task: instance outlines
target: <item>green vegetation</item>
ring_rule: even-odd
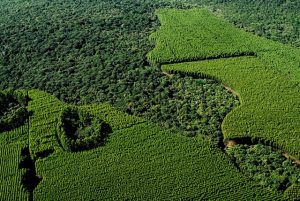
[[[28,125],[27,123],[22,126],[17,128],[10,131],[4,132],[0,134],[0,144],[5,145],[6,145],[17,142],[22,142],[26,143],[27,140],[28,142]]]
[[[258,183],[263,186],[268,187],[275,191],[280,190],[284,190],[288,187],[300,183],[300,173],[299,168],[292,164],[291,160],[286,159],[282,154],[281,151],[274,151],[270,146],[266,146],[259,144],[255,145],[238,145],[231,147],[227,148],[226,152],[228,153],[239,167],[244,174],[254,179]]]
[[[105,122],[109,122],[109,125],[116,130],[127,128],[132,126],[136,124],[141,124],[139,123],[147,122],[145,120],[135,116],[131,116],[127,114],[115,109],[111,106],[109,104],[103,103],[101,104],[91,104],[87,105],[79,106],[80,109],[100,118],[101,119]]]
[[[22,181],[23,186],[29,194],[29,200],[32,200],[33,195],[33,191],[39,183],[41,181],[41,177],[36,174],[35,165],[35,161],[31,158],[29,148],[27,143],[27,146],[23,147],[21,151],[21,159],[19,163],[19,168],[22,168],[20,169],[25,170],[25,173],[23,174]]]
[[[187,138],[169,130],[165,130],[140,118],[120,112],[107,104],[95,104],[82,106],[77,109],[65,110],[66,106],[52,96],[40,91],[32,90],[28,93],[31,99],[30,104],[33,115],[29,122],[37,131],[39,127],[52,127],[54,117],[59,118],[62,114],[56,110],[77,112],[82,111],[105,121],[111,126],[112,132],[107,143],[103,146],[81,152],[59,151],[51,136],[47,146],[51,146],[55,150],[52,154],[33,160],[34,166],[27,170],[30,179],[34,177],[37,185],[33,192],[32,186],[27,186],[30,192],[26,194],[23,187],[14,195],[30,195],[32,200],[63,199],[76,199],[81,198],[87,200],[100,199],[137,199],[141,200],[166,199],[195,199],[230,200],[234,199],[243,200],[276,200],[281,199],[280,195],[265,190],[248,180],[233,166],[228,157],[205,140],[201,138]],[[22,164],[29,159],[26,150],[26,142],[17,137],[14,142],[23,141],[24,145],[18,149],[18,157],[7,155],[15,159],[14,168],[21,173],[27,166],[21,165],[21,171],[18,167],[18,163]],[[41,116],[42,100],[46,103],[47,109],[50,103],[55,110],[44,110]],[[44,124],[37,125],[31,123],[31,119],[35,122],[40,117]],[[31,146],[42,147],[29,141],[30,150],[39,150]],[[46,139],[46,135],[39,135],[40,140]],[[22,151],[25,158],[19,158]],[[23,177],[18,178],[19,186]],[[1,141],[6,138],[1,134]],[[7,171],[6,167],[0,171]],[[4,190],[8,193],[7,186]],[[26,130],[32,131],[32,127]],[[59,145],[59,139],[55,142]],[[36,152],[29,153],[34,155]]]
[[[59,115],[63,109],[66,105],[58,100],[57,98],[46,93],[41,91],[34,90],[30,90],[28,93],[31,100],[28,105],[28,110],[34,114],[30,119],[29,143],[29,147],[31,156],[34,160],[45,157],[54,152],[58,152],[62,151],[62,148],[58,142],[58,135],[57,126],[59,119]]]
[[[158,77],[148,69],[148,79],[153,81],[148,86],[146,82],[142,85],[135,85],[141,89],[145,89],[142,94],[140,94],[134,90],[132,94],[137,94],[132,97],[124,97],[126,104],[121,109],[127,113],[139,116],[144,117],[164,127],[179,130],[185,135],[190,136],[195,136],[200,133],[210,139],[214,144],[218,144],[222,135],[220,127],[221,123],[225,116],[231,109],[239,104],[237,97],[231,94],[221,86],[218,82],[206,79],[201,79],[193,78],[188,76],[182,77],[179,75],[166,75],[160,72]],[[138,79],[144,79],[142,74],[135,73],[132,77],[132,82]]]
[[[0,4],[0,39],[1,52],[0,57],[0,88],[4,89],[9,87],[16,88],[37,88],[50,92],[62,100],[70,102],[102,102],[107,101],[114,103],[122,99],[122,92],[126,87],[125,78],[130,75],[130,71],[146,66],[145,56],[151,48],[148,37],[154,30],[158,22],[154,14],[154,9],[169,4],[162,2],[151,1],[113,0],[93,1],[84,2],[80,0],[64,1],[56,0],[52,1],[44,0],[39,1],[3,0]]]
[[[61,143],[65,150],[76,151],[91,149],[104,144],[105,141],[111,129],[109,125],[99,118],[76,108],[69,107],[64,109],[61,115],[61,118],[58,124],[60,134],[59,135]]]
[[[295,201],[300,199],[300,184],[295,184],[291,186],[284,192],[284,198],[289,200],[293,200]]]
[[[217,200],[226,198],[230,200],[238,198],[242,200],[255,200],[259,199],[266,200],[279,199],[278,195],[263,190],[243,177],[224,154],[213,147],[206,141],[200,138],[188,138],[172,133],[144,120],[117,111],[113,108],[106,104],[94,104],[80,107],[80,109],[96,116],[111,125],[112,130],[108,143],[100,147],[82,152],[65,152],[55,153],[46,158],[36,161],[37,174],[41,175],[43,179],[34,191],[34,200],[44,200],[50,197],[55,200],[63,198],[74,199],[81,198],[87,200],[98,199],[100,196],[102,200],[112,199],[136,199],[140,200],[167,199],[199,199],[203,198]],[[244,195],[239,195],[242,190]],[[123,121],[114,121],[119,119]]]
[[[27,96],[20,92],[15,92],[14,90],[10,89],[11,90],[0,91],[0,106],[1,104],[0,111],[0,133],[2,132],[11,130],[20,126],[23,125],[28,118],[29,115],[26,109],[27,101],[28,103]]]
[[[250,16],[256,16],[258,8],[274,11],[277,7],[275,16],[260,16],[261,20],[268,18],[271,25],[281,18],[283,12],[296,10],[298,4],[293,3],[291,7],[286,1],[284,10],[280,9],[279,3],[247,2],[242,1],[237,2],[219,1],[195,1],[191,3],[175,1],[170,2],[160,1],[105,1],[98,2],[94,1],[85,2],[77,1],[41,1],[37,2],[33,1],[26,2],[18,1],[1,1],[1,38],[0,45],[4,48],[0,56],[0,87],[27,88],[38,88],[50,92],[62,100],[79,103],[102,102],[108,102],[123,111],[144,117],[161,125],[167,127],[177,128],[192,136],[199,132],[211,133],[215,136],[221,136],[214,131],[219,129],[219,125],[226,114],[237,102],[216,84],[199,87],[200,93],[198,99],[193,97],[195,87],[191,87],[186,93],[173,87],[183,85],[189,86],[191,81],[184,81],[173,75],[172,79],[162,75],[160,70],[146,67],[145,55],[152,49],[147,37],[156,29],[159,23],[154,13],[155,8],[171,7],[182,8],[192,7],[197,5],[209,5],[212,10],[219,12],[217,6],[225,10],[221,14],[232,13],[244,20]],[[225,30],[226,40],[219,38],[220,33],[215,33],[215,41],[220,45],[212,50],[209,45],[202,48],[208,55],[201,55],[213,57],[225,48],[230,50],[221,56],[225,57],[235,55],[253,54],[257,45],[262,46],[250,35],[240,31],[236,34],[229,30]],[[203,106],[209,106],[207,116],[202,120],[212,123],[201,123],[197,112],[198,106],[191,103],[191,99],[204,103]],[[235,9],[245,4],[257,9],[253,11],[246,6],[242,17]],[[199,37],[193,45],[198,48],[200,44],[208,44]],[[220,100],[213,95],[223,93],[227,98]],[[241,41],[240,46],[231,46],[231,40]],[[181,35],[184,39],[195,40],[195,37],[185,38],[187,35]],[[288,12],[291,19],[295,16],[294,12]],[[187,47],[183,51],[189,51],[191,47]],[[218,141],[214,136],[212,141]],[[244,37],[248,40],[243,40],[240,36]],[[179,112],[178,108],[182,108]]]
[[[104,200],[116,199],[119,200],[129,199],[140,200],[144,200],[187,199],[236,200],[276,200],[281,199],[268,191],[263,191],[253,183],[245,179],[232,165],[228,158],[220,152],[209,146],[205,141],[188,138],[183,138],[168,131],[165,131],[152,124],[147,123],[143,123],[129,128],[113,132],[108,143],[102,148],[78,154],[63,154],[59,156],[52,156],[45,160],[38,161],[37,164],[38,173],[44,178],[35,190],[34,199],[39,200],[44,200],[48,198],[58,199],[68,197],[68,199],[76,199],[79,197],[85,200],[90,200],[100,198]]]
[[[0,200],[28,200],[29,194],[23,186],[23,177],[27,171],[20,166],[20,162],[22,159],[21,151],[26,145],[26,141],[28,138],[28,123],[23,126],[0,134],[0,194]]]
[[[26,173],[24,169],[19,170],[19,163],[21,159],[21,149],[22,149],[24,145],[20,143],[17,143],[6,145],[1,142],[0,147],[1,152],[0,157],[0,165],[1,163],[0,170],[0,200],[28,200],[29,196],[28,192],[23,188],[22,180],[22,176]]]
[[[232,28],[229,23],[222,21],[207,10],[203,10],[199,13],[199,9],[189,10],[181,10],[179,15],[179,11],[175,9],[160,9],[155,13],[158,15],[162,25],[156,32],[151,35],[151,39],[156,41],[155,49],[148,54],[148,59],[153,63],[173,63],[183,61],[188,61],[199,60],[209,58],[251,55],[255,55],[257,50],[267,50],[271,48],[266,45],[266,41],[260,41],[254,36],[241,30]]]
[[[237,108],[227,115],[222,124],[222,128],[225,138],[229,139],[243,137],[250,137],[263,139],[264,141],[281,148],[298,157],[299,157],[299,141],[297,141],[299,134],[297,130],[298,126],[299,112],[297,106],[299,98],[298,96],[299,90],[298,82],[292,79],[287,80],[285,74],[261,62],[260,58],[253,58],[246,57],[242,58],[235,58],[214,60],[165,66],[163,69],[168,70],[190,72],[199,72],[218,77],[231,87],[240,95],[241,106]]]
[[[69,102],[100,102],[109,101],[116,106],[115,102],[123,99],[121,91],[127,88],[125,77],[134,69],[138,71],[146,65],[145,55],[153,48],[148,39],[150,34],[158,27],[159,23],[154,13],[157,8],[186,8],[198,6],[208,7],[219,15],[223,15],[230,21],[251,31],[269,38],[296,45],[299,41],[299,32],[300,28],[299,17],[300,3],[296,0],[283,1],[239,0],[232,1],[218,0],[191,0],[187,1],[177,0],[112,0],[105,0],[101,1],[93,0],[84,2],[79,0],[67,0],[63,2],[58,0],[23,1],[19,0],[1,0],[0,5],[0,45],[1,49],[0,60],[0,88],[5,89],[9,87],[16,88],[36,88],[50,92],[60,99]],[[149,85],[152,81],[145,76],[138,83]],[[136,89],[133,95],[142,94],[142,90]]]
[[[154,1],[133,2],[129,0],[123,1],[106,1],[96,2],[66,1],[68,2],[42,0],[38,2],[33,1],[27,2],[18,1],[3,5],[6,10],[18,10],[18,12],[9,12],[3,13],[0,35],[3,39],[0,43],[4,48],[3,53],[0,57],[0,88],[12,87],[37,88],[50,92],[60,99],[72,103],[108,102],[123,112],[143,117],[164,127],[179,130],[189,136],[194,136],[201,132],[216,144],[219,143],[221,137],[220,126],[223,118],[233,107],[238,105],[238,101],[217,82],[189,77],[171,76],[164,75],[159,68],[149,67],[145,56],[152,48],[149,37],[159,23],[154,12],[155,8],[162,7],[180,7],[180,3],[170,3]],[[54,125],[49,128],[44,128],[44,134],[33,134],[35,139],[30,138],[32,142],[41,145],[31,147],[41,149],[32,151],[42,155],[44,150],[53,151],[46,147],[50,140],[55,138]],[[198,110],[203,117],[200,122]],[[49,138],[40,137],[40,135],[50,136]]]
[[[267,41],[233,28],[227,23],[204,11],[191,15],[190,11],[182,11],[185,15],[177,15],[177,11],[158,11],[163,27],[151,38],[157,41],[157,47],[148,57],[153,64],[157,64],[205,59],[248,56],[201,63],[203,71],[193,67],[179,66],[162,66],[166,71],[182,73],[173,75],[163,72],[157,67],[149,67],[145,57],[152,47],[148,40],[150,34],[158,28],[159,22],[154,12],[158,8],[187,8],[205,6],[234,23],[252,32],[299,47],[299,13],[300,5],[296,0],[271,2],[240,0],[235,1],[205,0],[145,0],[141,1],[123,0],[83,1],[77,0],[57,1],[43,0],[39,1],[3,0],[0,4],[0,89],[15,88],[37,88],[50,92],[55,96],[36,90],[29,91],[31,99],[28,108],[33,114],[28,125],[23,126],[25,117],[19,103],[12,103],[12,110],[2,112],[6,117],[0,119],[5,127],[0,136],[0,144],[26,143],[26,157],[31,163],[14,174],[22,175],[23,185],[29,192],[29,199],[37,198],[44,200],[53,196],[60,200],[59,193],[69,199],[114,199],[203,199],[280,200],[274,193],[266,192],[252,182],[248,183],[224,155],[211,146],[222,142],[221,123],[226,114],[238,104],[237,96],[230,94],[219,82],[208,79],[219,80],[233,88],[241,99],[241,105],[224,120],[223,129],[228,139],[249,136],[262,139],[299,156],[298,104],[299,81],[299,50]],[[86,127],[76,120],[80,133],[79,147],[85,149],[90,135],[102,121],[109,123],[113,133],[106,146],[75,153],[66,152],[59,127],[62,112],[70,107],[57,99],[72,103],[108,102],[119,110],[114,109],[107,103],[81,106],[76,109],[100,121],[89,121]],[[297,199],[299,188],[297,184],[288,188],[284,194],[287,199]],[[36,175],[35,164],[44,178],[33,194],[40,178]],[[12,188],[4,185],[0,190],[0,201],[3,192],[13,192]],[[24,149],[23,144],[10,157],[17,157]],[[229,70],[224,76],[215,66]],[[179,132],[189,136],[198,136],[190,139],[178,136]],[[146,118],[143,119],[125,114],[117,110]],[[68,146],[73,147],[78,145],[74,139]],[[167,131],[157,127],[157,125],[173,129]],[[22,191],[18,180],[15,189]],[[29,185],[25,178],[29,178],[34,185]],[[8,121],[20,123],[9,126]],[[202,135],[206,136],[210,141],[203,141]],[[252,86],[248,93],[244,86]],[[249,107],[254,103],[261,107]],[[243,109],[249,110],[244,116]],[[164,41],[158,42],[163,35]],[[217,171],[218,166],[225,168]],[[262,86],[271,86],[261,90]],[[164,23],[171,20],[172,24]]]
[[[226,1],[212,0],[213,3],[211,5],[216,12],[217,13],[222,15],[231,22],[235,24],[236,26],[244,28],[246,30],[261,36],[267,37],[267,38],[292,45],[296,47],[300,47],[300,15],[299,17],[300,2],[297,0],[292,0],[284,1],[286,0],[266,1],[257,0],[255,1],[244,0]],[[195,0],[195,1],[199,2],[199,0]]]
[[[291,48],[260,38],[254,37],[257,42],[265,45],[268,44],[267,51],[257,49],[255,53],[258,56],[252,57],[248,56],[240,57],[217,59],[186,63],[163,65],[162,70],[170,72],[182,72],[202,75],[203,74],[210,76],[222,81],[226,85],[234,89],[240,98],[241,106],[235,109],[227,115],[222,125],[222,130],[226,139],[245,137],[259,138],[288,152],[297,157],[300,157],[299,140],[300,135],[298,123],[300,121],[299,110],[299,89],[300,74],[298,65],[300,60],[299,55],[299,50]],[[196,34],[182,26],[174,26],[161,27],[157,34],[163,30],[168,28],[170,34],[168,40],[162,40],[166,36],[163,34],[162,39],[158,38],[161,43],[180,52],[181,48],[173,45],[172,41],[181,40],[176,34],[172,34],[175,30],[182,29],[181,32],[187,35],[192,35]],[[191,10],[191,12],[170,10],[160,13],[163,15],[188,15],[190,20],[196,18],[197,22],[202,15],[212,16],[207,11],[197,10]],[[218,19],[213,16],[216,31],[217,32],[224,29]],[[160,51],[153,50],[151,59],[156,57],[160,59]],[[205,34],[206,42],[215,37],[214,34]],[[226,29],[234,33],[236,29],[228,24]],[[190,48],[191,52],[197,52],[197,49]],[[219,41],[225,36],[219,35]],[[214,38],[210,44],[214,47]],[[237,44],[233,41],[231,45],[234,46]],[[201,29],[209,27],[208,24]],[[177,23],[184,24],[184,21]],[[216,43],[216,48],[220,45]],[[210,21],[206,20],[203,23]]]

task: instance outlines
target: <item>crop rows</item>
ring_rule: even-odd
[[[289,200],[299,200],[300,198],[300,184],[295,184],[291,186],[284,192],[284,197]]]
[[[190,198],[209,197],[213,199],[218,199],[232,191],[232,188],[238,188],[235,193],[241,190],[246,193],[239,199],[252,199],[256,194],[267,200],[275,199],[278,195],[267,192],[244,181],[242,176],[221,153],[203,141],[180,137],[162,129],[142,119],[120,112],[106,104],[95,104],[80,107],[79,108],[98,116],[111,125],[113,132],[109,137],[109,143],[102,147],[87,151],[74,153],[66,152],[61,152],[54,157],[50,157],[36,162],[37,173],[42,176],[43,180],[35,190],[34,199],[43,200],[50,196],[54,199],[79,199],[90,200],[99,198],[104,199],[141,199],[146,200],[176,198],[183,197]],[[232,193],[232,198],[238,196]],[[222,165],[223,169],[218,169]]]
[[[62,150],[58,142],[57,135],[57,125],[60,113],[64,106],[64,104],[54,97],[44,92],[35,90],[29,91],[29,95],[32,100],[29,103],[28,107],[29,111],[33,112],[33,116],[30,119],[30,127],[29,144],[31,156],[32,158],[41,157],[55,151],[56,152]]]
[[[98,116],[102,119],[107,122],[110,122],[110,124],[113,130],[117,130],[132,126],[140,123],[145,122],[145,120],[141,118],[134,116],[129,116],[128,114],[118,111],[108,104],[94,104],[90,105],[86,105],[81,107],[80,108],[90,113]]]
[[[22,177],[25,172],[25,170],[20,170],[19,167],[20,158],[21,150],[24,146],[20,143],[15,143],[17,144],[4,145],[0,145],[0,196],[0,200],[28,200],[28,196],[29,196],[28,192],[26,192],[22,185]]]
[[[0,146],[3,145],[5,145],[16,142],[21,142],[26,143],[28,139],[28,133],[29,129],[28,124],[26,121],[25,125],[22,126],[13,130],[1,133],[0,134]]]
[[[103,147],[93,150],[80,153],[61,153],[59,157],[52,157],[37,162],[37,169],[39,174],[43,175],[43,182],[35,189],[34,199],[39,200],[43,200],[50,196],[54,199],[76,199],[91,200],[101,197],[102,200],[111,199],[136,199],[140,200],[169,199],[175,199],[184,198],[188,199],[199,198],[209,198],[213,200],[222,199],[226,194],[228,199],[251,200],[274,200],[279,199],[278,195],[265,191],[248,181],[233,167],[228,159],[222,153],[217,151],[204,141],[181,137],[177,134],[164,130],[150,123],[146,122],[116,131],[110,136],[109,143]],[[239,192],[243,192],[242,196]]]
[[[300,59],[300,51],[271,41],[247,34],[221,21],[216,17],[206,11],[200,10],[182,11],[164,10],[158,13],[161,20],[169,20],[161,23],[163,25],[157,33],[157,45],[150,55],[161,59],[160,63],[189,60],[193,54],[198,54],[200,59],[203,55],[211,56],[206,50],[212,48],[215,55],[234,53],[240,52],[240,47],[247,47],[246,51],[255,51],[255,56],[248,56],[227,58],[211,59],[195,62],[191,62],[163,65],[161,70],[169,72],[177,72],[189,74],[197,74],[200,76],[206,75],[217,79],[234,90],[240,98],[241,106],[235,109],[226,116],[222,125],[222,130],[225,138],[230,139],[244,137],[259,138],[288,152],[296,157],[300,157],[300,131],[299,127],[300,117],[300,98],[299,94],[300,90],[300,71],[299,67]],[[185,48],[184,43],[189,44],[188,37],[195,39],[203,37],[206,42],[197,44],[197,46],[205,49],[202,51]],[[164,50],[159,48],[160,45],[169,46],[172,51],[182,55],[176,59],[171,56],[163,57]],[[237,40],[230,38],[225,34],[205,34],[205,32],[212,29],[217,33],[224,31],[227,32],[235,32]],[[184,26],[163,26],[166,24],[184,24]],[[218,48],[222,41],[226,43],[225,48]],[[187,38],[179,37],[178,33],[184,32]],[[192,23],[196,23],[190,30],[185,28]],[[165,29],[168,35],[159,35]],[[176,20],[168,16],[176,15]],[[206,43],[210,44],[211,47],[207,47]],[[191,29],[197,27],[194,31]],[[190,18],[190,22],[186,21]]]
[[[28,134],[29,130],[28,123],[26,121],[24,125],[14,129],[6,132],[0,133],[0,200],[13,200],[11,201],[18,200],[22,201],[24,200],[28,200],[29,194],[23,186],[22,182],[23,176],[26,170],[24,169],[20,169],[19,165],[21,160],[21,152],[28,142]],[[22,93],[26,94],[25,91],[20,90],[16,93]]]
[[[81,152],[66,152],[60,151],[58,139],[54,139],[56,133],[52,129],[57,124],[53,120],[65,105],[56,99],[46,102],[52,107],[46,110],[43,106],[43,100],[51,99],[51,95],[34,91],[30,91],[33,97],[28,106],[33,113],[30,119],[30,151],[36,157],[39,152],[54,148],[56,154],[41,160],[35,160],[36,173],[43,178],[33,193],[33,200],[44,200],[50,197],[54,200],[64,200],[81,199],[85,200],[102,199],[136,199],[140,200],[169,199],[193,199],[208,198],[214,200],[222,199],[226,194],[229,201],[233,199],[246,200],[276,200],[281,199],[279,195],[266,191],[245,179],[224,155],[201,138],[187,138],[159,127],[140,118],[128,115],[118,111],[107,104],[98,104],[83,106],[79,108],[98,116],[112,126],[113,133],[109,134],[108,143],[104,146]],[[13,162],[18,163],[20,159],[19,155]],[[20,188],[16,194],[24,195]],[[16,164],[12,164],[14,170],[18,170]],[[21,183],[21,177],[14,180]],[[3,156],[7,156],[11,159],[7,153],[3,153]],[[43,98],[38,98],[40,93]],[[41,144],[35,142],[46,142]],[[243,195],[239,195],[242,190]]]
[[[214,60],[168,65],[162,67],[163,70],[171,72],[202,73],[217,77],[224,83],[234,89],[239,96],[242,103],[240,107],[236,109],[225,117],[222,127],[224,137],[228,139],[232,138],[247,137],[259,138],[264,140],[293,154],[298,157],[300,156],[300,132],[299,127],[300,115],[300,106],[299,87],[296,81],[291,79],[287,79],[285,75],[273,68],[261,62],[261,58],[251,58],[245,57],[243,58],[234,58]]]
[[[207,10],[201,10],[197,9],[187,10],[161,9],[156,12],[162,24],[158,31],[152,34],[150,39],[156,41],[156,47],[148,55],[148,60],[152,63],[169,63],[200,60],[210,58],[219,58],[250,55],[255,55],[257,51],[261,51],[272,50],[273,48],[267,45],[267,42],[258,40],[259,38],[252,35],[241,30],[236,29],[231,25],[215,16]]]

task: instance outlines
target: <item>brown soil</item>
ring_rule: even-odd
[[[225,88],[233,94],[239,97],[238,93],[233,89],[226,85],[224,85]]]
[[[163,74],[171,78],[173,75],[165,71],[162,71],[162,75]]]
[[[292,160],[294,164],[300,165],[300,160],[292,156],[285,152],[284,151],[283,156],[286,157],[288,159]]]
[[[238,143],[236,141],[232,140],[228,140],[224,142],[224,143],[227,149],[228,148],[233,147]]]

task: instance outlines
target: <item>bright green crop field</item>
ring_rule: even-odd
[[[225,85],[233,89],[240,99],[241,105],[228,114],[222,124],[222,129],[225,139],[232,139],[244,137],[248,137],[262,140],[282,149],[299,158],[300,156],[300,128],[299,124],[300,120],[300,98],[299,94],[300,90],[300,51],[295,48],[291,48],[272,41],[248,34],[236,28],[205,10],[159,10],[157,13],[162,21],[162,26],[153,36],[157,41],[157,46],[149,55],[149,60],[155,62],[177,62],[177,64],[162,65],[162,70],[170,72],[182,72],[188,74],[197,74],[201,76],[207,75],[221,81]],[[253,56],[246,56],[245,52],[253,52]],[[203,59],[195,62],[183,62],[196,59]],[[206,43],[200,42],[200,38]],[[206,51],[211,50],[214,54]],[[222,58],[225,54],[227,58]],[[214,57],[214,59],[204,59]],[[194,29],[190,27],[198,27]],[[200,37],[194,37],[196,35]]]
[[[24,146],[23,144],[17,143],[11,143],[7,145],[3,144],[3,142],[1,138],[0,140],[1,144],[0,149],[1,149],[0,160],[0,200],[28,200],[29,196],[29,195],[23,187],[22,184],[22,176],[24,175],[25,171],[24,169],[19,169],[19,165],[21,158],[21,150]]]
[[[28,195],[22,187],[21,178],[24,169],[18,169],[18,165],[22,148],[17,144],[23,142],[22,146],[29,146],[31,156],[35,158],[35,172],[41,180],[30,196],[33,200],[86,200],[174,200],[182,199],[241,200],[273,200],[280,199],[280,195],[261,188],[253,182],[248,180],[234,167],[229,158],[202,138],[188,138],[159,127],[145,120],[118,111],[107,104],[96,104],[83,106],[79,108],[98,116],[110,124],[112,130],[107,143],[103,146],[88,151],[76,152],[63,151],[59,141],[53,119],[58,119],[61,111],[67,105],[47,93],[31,89],[28,93],[30,97],[29,108],[33,114],[30,119],[30,124],[29,132],[13,132],[15,145],[7,149],[0,149],[10,154],[1,154],[1,160],[11,165],[0,169],[2,181],[8,181],[11,185],[0,185],[1,196],[7,198],[7,194],[1,194],[13,190],[16,194],[9,200],[25,200]],[[13,141],[9,138],[4,138],[10,133],[2,133],[1,142]],[[39,125],[35,123],[37,119],[41,120]],[[53,149],[49,153],[49,148]]]
[[[262,41],[258,40],[258,37],[239,29],[235,29],[227,22],[221,20],[207,10],[192,9],[190,10],[162,9],[156,12],[162,25],[156,32],[151,35],[150,39],[156,41],[156,47],[148,55],[148,59],[153,63],[171,63],[185,61],[192,61],[209,58],[214,58],[247,55],[253,55],[258,51],[272,50],[272,47],[268,45],[267,41]]]
[[[26,172],[26,168],[21,165],[22,157],[22,151],[28,143],[28,132],[29,130],[27,122],[26,124],[13,130],[8,131],[0,133],[0,200],[29,200],[29,193],[25,189],[22,181]]]

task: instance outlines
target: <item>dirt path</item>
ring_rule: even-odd
[[[171,78],[172,78],[173,75],[165,71],[162,71],[162,75],[163,74]]]
[[[226,140],[224,143],[225,147],[228,148],[235,147],[233,146],[237,145],[237,142],[234,140]]]
[[[292,160],[294,164],[300,165],[300,160],[299,160],[296,158],[292,156],[285,152],[284,151],[283,156],[286,157],[288,159]]]
[[[223,86],[230,92],[236,96],[239,97],[239,94],[233,89],[226,85]]]

